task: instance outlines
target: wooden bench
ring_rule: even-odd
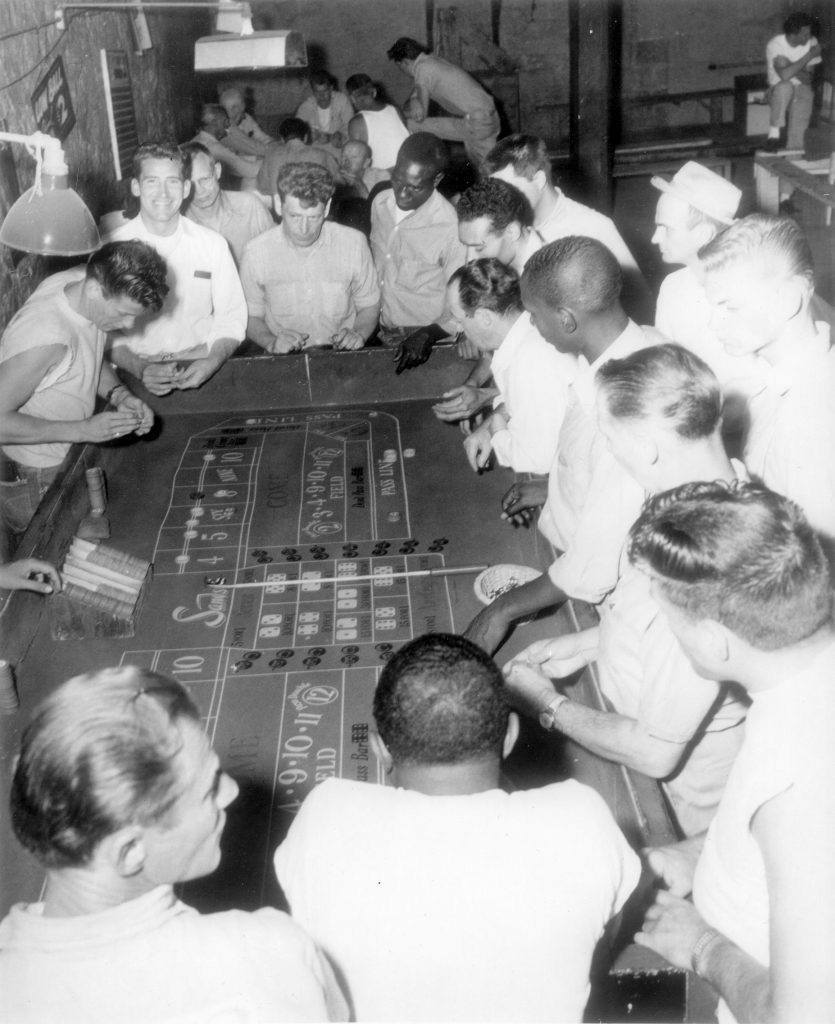
[[[676,172],[686,160],[696,160],[703,165],[719,173],[728,180],[732,179],[733,162],[730,156],[717,151],[712,137],[674,142],[664,142],[618,146],[615,151],[612,174],[615,179]]]
[[[832,180],[833,157],[810,161],[802,159],[801,151],[786,151],[785,153],[771,155],[764,153],[756,154],[754,160],[754,175],[758,208],[764,213],[775,214],[779,212],[780,195],[790,190],[787,186],[808,195],[822,204],[826,211],[831,211],[835,206],[835,185]],[[831,212],[826,219],[828,224],[831,220]]]

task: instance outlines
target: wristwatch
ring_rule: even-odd
[[[556,714],[560,706],[570,699],[566,694],[558,693],[546,706],[539,714],[539,723],[544,730],[551,731],[557,729]]]

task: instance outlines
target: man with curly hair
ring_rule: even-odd
[[[500,763],[513,747],[520,723],[505,701],[501,672],[484,652],[460,636],[429,633],[406,644],[385,664],[375,693],[370,746],[381,768],[390,774],[391,786],[331,777],[316,787],[306,798],[275,858],[277,874],[295,918],[317,941],[345,983],[356,1021],[580,1021],[588,995],[591,955],[608,919],[619,910],[639,879],[639,864],[600,795],[573,779],[510,794],[500,787]]]
[[[240,270],[248,307],[248,336],[272,354],[283,354],[308,348],[330,346],[340,350],[361,349],[377,325],[380,295],[376,272],[366,240],[359,231],[326,220],[335,188],[333,176],[319,165],[292,162],[281,167],[276,184],[281,224],[247,243]]]

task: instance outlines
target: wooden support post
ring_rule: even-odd
[[[598,209],[611,211],[613,196],[612,179],[613,149],[612,124],[614,83],[618,77],[615,72],[619,61],[617,22],[617,0],[570,0],[571,110],[571,148],[572,162],[589,194],[589,198]]]

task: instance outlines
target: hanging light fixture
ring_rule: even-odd
[[[57,139],[39,132],[29,136],[0,132],[0,142],[22,143],[36,159],[36,173],[34,185],[15,201],[0,228],[0,243],[24,252],[54,256],[75,256],[88,254],[100,246],[100,238],[92,214],[77,193],[68,186],[68,169],[60,143]]]

